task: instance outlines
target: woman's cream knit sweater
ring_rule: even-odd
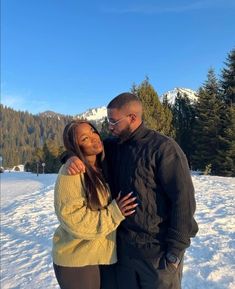
[[[108,201],[100,196],[100,200],[104,208],[96,211],[92,210],[87,207],[87,202],[82,182],[83,174],[70,176],[66,174],[64,166],[61,167],[55,186],[54,199],[55,211],[60,224],[56,230],[53,239],[53,247],[52,254],[54,263],[61,266],[74,267],[79,267],[88,265],[107,264],[111,264],[117,262],[116,253],[116,229],[120,223],[124,218],[115,200],[108,204]]]

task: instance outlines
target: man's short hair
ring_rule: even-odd
[[[128,92],[125,92],[120,94],[110,101],[108,105],[107,106],[108,109],[120,109],[124,107],[126,105],[132,102],[138,102],[140,105],[141,103],[137,96],[133,94]]]

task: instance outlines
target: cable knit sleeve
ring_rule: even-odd
[[[115,200],[112,201],[106,208],[98,210],[91,210],[87,205],[85,194],[82,184],[82,174],[71,176],[60,174],[59,173],[55,187],[55,191],[54,202],[56,215],[63,229],[77,239],[92,240],[102,236],[105,236],[116,229],[120,223],[125,218],[122,214]]]

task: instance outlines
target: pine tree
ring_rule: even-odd
[[[57,147],[54,141],[50,140],[46,142],[45,141],[43,148],[43,161],[45,164],[45,173],[57,173],[61,165],[59,158],[59,155],[62,153],[61,148],[62,147]]]
[[[216,159],[217,160],[215,168],[215,173],[216,175],[227,176],[235,176],[235,107],[234,105],[226,107],[225,105],[221,110],[221,123],[219,139],[219,144],[218,153]]]
[[[221,118],[220,139],[219,137],[220,146],[218,151],[218,155],[219,163],[216,172],[218,175],[227,176],[235,176],[235,49],[228,54],[227,60],[225,63],[226,67],[222,70],[221,85],[222,90],[221,97],[223,102],[223,106],[221,110]]]
[[[211,172],[215,173],[218,162],[216,159],[219,147],[219,139],[220,125],[221,119],[220,113],[222,105],[220,98],[220,92],[218,83],[213,68],[208,71],[207,79],[203,86],[199,90],[198,97],[198,101],[195,106],[195,124],[193,132],[193,139],[195,150],[193,154],[192,161],[193,169],[205,170],[206,167],[211,166]]]
[[[235,49],[233,49],[228,55],[227,60],[225,63],[226,67],[222,70],[222,77],[221,84],[223,91],[223,97],[226,104],[232,106],[230,105],[235,105]]]
[[[132,90],[133,93],[137,95],[137,96],[141,101],[143,105],[143,119],[147,127],[152,128],[150,129],[156,130],[167,135],[171,135],[173,134],[172,129],[172,114],[168,107],[163,107],[163,106],[160,101],[156,92],[153,87],[149,82],[148,78],[146,78],[139,86],[133,85]]]
[[[102,123],[101,129],[100,132],[101,138],[104,139],[109,136],[111,135],[109,130],[108,127],[108,121],[106,116],[104,120]]]
[[[186,155],[190,166],[191,166],[191,162],[193,147],[193,143],[192,132],[195,119],[195,109],[193,104],[191,104],[189,98],[185,95],[182,96],[179,92],[176,97],[174,105],[172,106],[173,120],[174,125],[175,129],[175,139],[182,149]]]

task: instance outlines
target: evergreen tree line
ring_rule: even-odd
[[[186,95],[178,94],[173,105],[168,103],[166,97],[161,103],[157,93],[147,78],[139,85],[133,85],[131,91],[136,94],[143,103],[144,111],[143,119],[145,123],[148,127],[174,138],[182,148],[186,155],[191,169],[203,171],[204,173],[225,176],[235,176],[235,50],[232,50],[228,55],[223,69],[218,80],[213,69],[209,69],[207,78],[197,92],[197,101],[190,100]],[[33,171],[39,170],[39,173],[43,171],[42,163],[45,163],[44,171],[47,173],[58,172],[60,165],[59,156],[64,149],[62,143],[62,135],[64,127],[72,118],[71,116],[49,117],[37,115],[33,115],[27,112],[17,112],[9,108],[1,106],[2,137],[1,148],[3,159],[3,166],[10,167],[20,163],[25,164],[26,170]],[[102,137],[109,136],[107,118],[102,124],[98,124]]]
[[[55,115],[50,117],[42,115],[34,115],[27,112],[17,111],[2,105],[0,107],[1,141],[0,148],[1,148],[2,164],[3,168],[11,168],[16,165],[23,164],[25,165],[26,170],[36,172],[37,166],[40,172],[42,172],[42,163],[46,164],[44,168],[44,173],[57,172],[59,167],[58,156],[63,149],[63,145],[62,136],[64,127],[72,118],[72,116],[59,116]]]
[[[199,89],[197,93],[198,100],[194,103],[190,103],[188,99],[183,96],[178,96],[174,105],[171,109],[173,114],[173,121],[176,135],[175,138],[186,154],[192,169],[202,171],[205,173],[224,176],[235,176],[235,49],[228,54],[224,67],[218,80],[214,71],[211,67],[207,73],[207,78],[204,83]]]
[[[191,169],[195,170],[199,170],[206,174],[211,174],[225,176],[235,176],[235,48],[228,55],[225,63],[225,67],[222,69],[220,79],[217,79],[214,71],[211,67],[208,72],[207,78],[197,92],[197,101],[190,100],[186,95],[178,94],[173,105],[169,104],[166,97],[161,104],[157,93],[147,78],[139,85],[133,85],[132,92],[136,94],[143,103],[144,111],[143,119],[145,123],[148,127],[174,138],[181,147],[186,155]],[[108,136],[108,125],[106,120],[102,127],[102,135]]]

